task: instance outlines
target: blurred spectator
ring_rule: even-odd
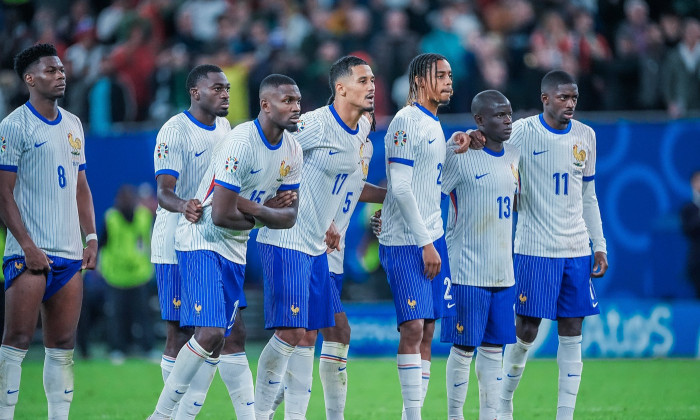
[[[63,62],[66,67],[66,75],[72,88],[66,92],[66,100],[72,112],[82,119],[87,120],[88,101],[88,89],[97,79],[100,73],[100,64],[105,53],[104,48],[97,43],[96,34],[92,20],[85,20],[75,28],[71,38],[76,42],[68,48]]]
[[[377,76],[381,76],[385,82],[391,84],[396,80],[404,77],[410,62],[418,53],[419,36],[408,28],[408,17],[404,10],[397,9],[387,10],[384,16],[384,30],[376,34],[370,43],[372,56],[375,56],[373,70]],[[390,109],[392,113],[404,106],[405,97],[398,104],[388,98],[383,99],[388,103],[395,103]]]
[[[688,18],[684,21],[682,41],[667,57],[663,71],[663,90],[669,115],[673,118],[683,117],[690,110],[700,110],[700,22],[694,18]]]
[[[372,23],[370,12],[367,8],[358,6],[351,9],[347,12],[347,30],[341,38],[341,43],[343,54],[347,54],[351,52],[360,51],[365,51],[370,47],[370,43]]]
[[[189,62],[190,57],[185,46],[181,44],[176,45],[163,51],[158,55],[157,62],[153,76],[152,86],[154,86],[154,98],[151,104],[149,114],[151,118],[160,121],[164,121],[171,117],[172,115],[189,107],[190,100],[189,95],[185,88],[186,80],[190,70]]]
[[[128,8],[129,0],[113,0],[109,6],[101,11],[97,18],[96,27],[97,36],[100,42],[107,44],[114,44],[116,41],[118,31],[127,12]]]
[[[180,6],[179,13],[188,13],[192,21],[192,35],[197,40],[204,43],[213,41],[217,33],[217,28],[216,21],[221,14],[225,12],[227,5],[224,0],[187,0]]]
[[[119,190],[115,199],[114,207],[108,210],[105,215],[104,229],[101,240],[99,269],[108,285],[106,302],[108,315],[110,356],[114,362],[118,363],[122,361],[132,345],[139,344],[146,353],[151,351],[153,344],[153,334],[149,311],[149,299],[150,295],[148,284],[153,275],[153,267],[150,261],[150,243],[153,215],[149,209],[139,204],[139,198],[134,186],[124,185]]]
[[[643,0],[625,0],[624,7],[625,19],[620,25],[616,37],[623,38],[631,43],[631,51],[627,52],[638,56],[646,53],[648,41],[648,24],[649,26],[648,12],[649,12],[647,3]]]
[[[579,72],[578,84],[581,92],[588,92],[580,97],[577,107],[582,110],[590,110],[599,107],[599,99],[605,92],[604,79],[601,75],[607,64],[613,58],[611,49],[603,36],[595,31],[593,17],[587,9],[578,9],[574,16],[573,47],[578,60]]]
[[[681,39],[682,35],[682,23],[680,17],[673,13],[664,13],[660,16],[659,23],[663,36],[665,46],[669,50],[677,46]]]
[[[110,56],[103,56],[100,65],[100,71],[94,84],[90,87],[88,95],[88,118],[90,125],[90,129],[97,134],[106,135],[110,133],[113,127],[113,123],[128,121],[133,121],[136,109],[131,91],[119,80]]]
[[[687,238],[689,246],[687,258],[687,269],[688,277],[694,288],[696,293],[696,298],[700,298],[700,170],[694,172],[691,177],[692,201],[683,206],[681,213],[681,219],[683,232]]]
[[[136,104],[136,121],[142,121],[146,118],[152,95],[150,82],[155,65],[155,52],[149,40],[149,29],[147,22],[135,17],[132,22],[127,25],[127,39],[117,46],[111,56],[112,62],[121,82],[128,83],[128,87],[132,94]]]

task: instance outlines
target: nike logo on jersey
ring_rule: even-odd
[[[268,383],[271,385],[278,384],[281,382],[279,381],[273,381],[269,380]]]
[[[338,371],[342,371],[346,370],[346,367],[338,367]]]
[[[73,392],[72,388],[71,390],[66,390],[68,389],[64,390],[64,394],[68,394],[73,393]]]
[[[251,170],[250,172],[251,174],[255,174],[261,171],[262,169],[263,168],[256,170]]]
[[[497,381],[501,381],[502,379],[502,377],[497,377]]]
[[[249,406],[254,404],[254,402],[247,402],[246,405]]]
[[[194,406],[200,407],[203,405],[198,403],[199,402],[194,402]]]
[[[179,390],[175,390],[176,395],[177,394],[182,395],[186,392],[180,392]]]
[[[204,150],[198,153],[195,153],[195,157],[199,157],[200,156],[205,152],[206,152],[207,149]]]
[[[41,143],[35,143],[34,147],[37,148],[38,148],[47,143],[47,141],[45,141]]]
[[[16,393],[20,390],[18,389],[13,391],[12,390],[8,390],[7,393],[9,395]]]
[[[429,144],[432,144],[436,139],[437,138],[433,138],[433,139],[428,141]]]
[[[449,303],[448,305],[447,303],[447,308],[449,309],[455,306],[457,304],[453,303]]]
[[[477,180],[484,177],[485,176],[489,174],[490,173],[484,173],[486,174],[476,175],[476,178]]]
[[[543,150],[545,151],[533,151],[533,155],[535,156],[548,152],[548,150]]]
[[[454,387],[458,387],[460,386],[468,383],[468,381],[466,381],[458,384],[454,384]]]
[[[340,153],[340,151],[336,151],[330,150],[329,153],[329,155],[334,155],[338,153]]]
[[[591,305],[595,308],[598,306],[598,302],[596,302]]]
[[[515,375],[511,375],[508,373],[507,372],[507,377],[514,378],[521,376],[519,375],[521,374]]]
[[[579,377],[582,375],[573,374],[569,373],[568,375],[567,373],[568,377]]]

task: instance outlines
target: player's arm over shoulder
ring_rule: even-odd
[[[301,146],[304,151],[318,146],[324,137],[325,127],[321,114],[324,108],[319,108],[319,109],[305,113],[300,116],[296,131],[292,133],[294,137]]]

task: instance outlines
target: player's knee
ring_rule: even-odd
[[[220,349],[222,343],[224,339],[224,328],[201,328],[195,332],[195,338],[197,342],[203,348],[208,351],[212,352],[216,350]]]
[[[32,339],[32,334],[21,332],[12,332],[6,330],[1,344],[21,349],[28,349],[31,343]]]
[[[300,343],[306,334],[306,330],[301,328],[290,329],[280,330],[276,333],[281,340],[288,344],[292,346],[300,345]]]
[[[583,318],[559,318],[558,321],[558,334],[561,336],[578,336],[582,334],[582,322]]]
[[[407,341],[415,343],[420,343],[423,338],[423,323],[418,320],[414,320],[403,323],[400,327],[400,331],[401,339]]]

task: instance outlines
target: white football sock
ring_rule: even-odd
[[[421,360],[422,375],[421,390],[421,408],[424,404],[425,398],[427,393],[430,379],[430,375],[431,361],[425,360]]]
[[[284,378],[285,394],[285,419],[296,420],[304,420],[308,407],[313,379],[314,346],[297,346],[289,360],[286,373]]]
[[[463,412],[469,384],[470,367],[473,357],[473,352],[468,352],[457,348],[453,346],[448,357],[446,371],[447,400],[448,404],[448,420],[464,420]]]
[[[518,385],[523,373],[527,359],[529,350],[533,344],[517,338],[516,343],[506,345],[504,354],[503,363],[502,384],[498,412],[499,418],[512,419],[513,408],[512,401],[514,392]]]
[[[192,379],[191,383],[189,388],[181,400],[175,418],[177,420],[185,420],[194,419],[201,410],[214,377],[216,373],[219,362],[219,358],[210,358],[206,359]]]
[[[167,418],[172,415],[175,405],[182,399],[184,394],[188,391],[193,378],[205,361],[212,353],[205,350],[200,346],[193,336],[180,350],[178,354],[172,371],[165,382],[164,387],[160,395],[153,417],[158,418]]]
[[[343,420],[347,393],[347,383],[348,379],[346,367],[349,345],[336,342],[328,342],[324,341],[322,345],[319,367],[319,373],[323,389],[327,420]]]
[[[401,391],[407,420],[421,420],[422,373],[421,358],[420,354],[397,354],[397,361],[399,380],[401,387]]]
[[[161,363],[160,363],[163,380],[164,384],[166,382],[168,377],[172,371],[176,359],[172,357],[164,355],[162,355]]]
[[[0,348],[0,419],[5,420],[14,418],[14,410],[18,400],[21,376],[21,365],[26,355],[27,351],[9,346],[3,345]]]
[[[296,348],[281,340],[277,335],[273,335],[261,353],[258,364],[257,370],[255,390],[255,414],[257,420],[268,420],[271,413],[272,404],[276,396],[286,371],[289,359]]]
[[[557,420],[566,420],[573,419],[575,405],[581,379],[582,369],[581,345],[582,335],[569,337],[565,336],[559,336],[559,344],[557,356],[557,360],[559,368],[559,387],[558,391]]]
[[[479,420],[495,420],[500,397],[500,391],[502,380],[502,349],[497,347],[485,347],[481,346],[477,348],[477,355],[475,365],[479,388],[479,399],[480,403],[479,416]]]
[[[73,356],[73,349],[46,348],[43,376],[44,387],[48,403],[48,419],[68,419],[69,412],[74,393]]]
[[[245,352],[223,355],[220,356],[219,373],[227,388],[238,420],[255,420],[254,391],[253,380],[247,357]]]

